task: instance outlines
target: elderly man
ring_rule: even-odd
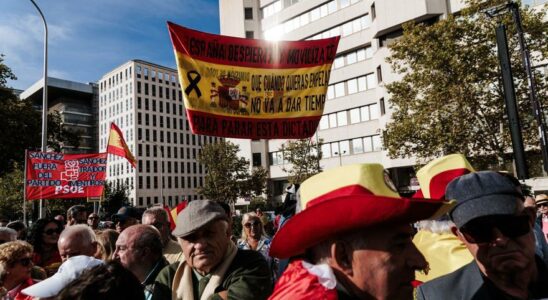
[[[116,227],[116,231],[120,233],[127,228],[131,226],[139,223],[140,216],[139,212],[136,208],[128,206],[123,206],[118,210],[117,214],[114,214],[111,218]]]
[[[545,264],[535,254],[535,242],[532,230],[533,217],[524,210],[522,189],[507,175],[489,171],[466,174],[451,181],[446,190],[446,198],[455,199],[458,203],[449,215],[454,224],[452,231],[466,246],[474,258],[471,263],[451,273],[428,282],[420,286],[417,291],[417,299],[538,299],[548,297],[548,271]]]
[[[64,262],[70,257],[82,255],[93,257],[97,250],[97,243],[95,234],[89,226],[82,224],[70,226],[63,230],[58,240],[58,248],[62,261]]]
[[[86,224],[87,220],[87,213],[84,205],[74,205],[67,210],[67,227],[70,226],[78,224]]]
[[[542,230],[544,238],[548,241],[548,195],[544,194],[541,194],[536,196],[535,201],[536,199],[536,205],[538,209],[539,214],[536,220],[536,223]]]
[[[148,209],[143,213],[142,220],[142,224],[154,226],[160,233],[161,237],[162,245],[162,252],[167,261],[171,264],[180,261],[182,258],[182,251],[181,247],[178,243],[171,239],[171,234],[169,218],[166,210],[160,207],[155,207]]]
[[[8,242],[15,241],[17,238],[17,232],[14,230],[10,228],[6,227],[0,227],[0,244],[3,244]]]
[[[121,262],[123,266],[134,274],[145,288],[145,299],[151,299],[155,288],[155,280],[158,274],[168,263],[162,255],[162,244],[160,234],[157,229],[152,226],[138,224],[128,228],[121,233],[116,242],[116,249],[114,253],[114,257]]]
[[[158,291],[152,299],[195,299],[225,299],[254,300],[266,299],[271,291],[271,277],[269,267],[260,253],[254,251],[237,249],[230,239],[231,233],[225,212],[222,207],[213,201],[205,200],[197,200],[189,203],[187,207],[178,215],[175,229],[173,233],[178,239],[184,254],[184,261],[172,265],[162,270],[157,279]]]
[[[276,284],[271,299],[412,299],[415,270],[425,269],[428,264],[412,242],[413,229],[409,223],[430,217],[435,218],[444,213],[452,206],[448,203],[440,200],[412,199],[400,198],[382,165],[378,164],[357,164],[328,170],[314,176],[302,183],[298,203],[302,210],[287,221],[274,237],[270,252],[271,256],[285,258],[301,255],[305,259],[298,259],[291,262]]]

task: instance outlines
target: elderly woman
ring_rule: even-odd
[[[25,288],[36,283],[31,277],[31,272],[33,265],[32,258],[33,252],[33,248],[29,243],[22,241],[14,241],[0,245],[0,299],[14,299],[18,300],[23,299],[31,299],[33,298],[20,292]]]
[[[48,275],[51,276],[56,272],[62,261],[59,253],[57,244],[59,236],[63,229],[62,223],[54,219],[38,219],[29,230],[28,242],[31,243],[34,248],[33,263],[45,269]]]
[[[242,232],[241,237],[237,244],[240,249],[250,250],[254,250],[260,252],[264,256],[272,270],[274,273],[276,270],[277,260],[269,256],[269,253],[271,241],[269,237],[265,234],[262,221],[260,217],[255,213],[251,212],[243,215],[242,220]]]

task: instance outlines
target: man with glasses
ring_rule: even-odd
[[[171,238],[171,234],[169,218],[166,210],[161,207],[153,207],[148,209],[143,213],[142,220],[142,224],[147,225],[151,225],[155,227],[160,233],[162,244],[162,253],[165,259],[171,264],[180,261],[183,257],[181,248],[179,244]]]
[[[542,230],[544,236],[547,242],[548,242],[548,196],[545,194],[541,194],[536,196],[535,200],[536,204],[539,214],[536,220],[537,223]]]
[[[506,175],[490,171],[484,171],[464,175],[455,179],[448,184],[445,198],[457,200],[457,205],[448,213],[455,225],[450,230],[463,242],[474,258],[471,263],[454,272],[423,284],[417,290],[417,299],[534,299],[548,297],[548,270],[540,258],[535,256],[535,242],[532,230],[533,219],[524,209],[523,196],[520,187]]]
[[[91,213],[88,217],[87,222],[88,226],[92,229],[94,230],[98,229],[100,220],[99,215],[95,213]]]

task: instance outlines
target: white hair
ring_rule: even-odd
[[[416,223],[418,229],[423,230],[429,231],[433,233],[440,234],[446,234],[451,233],[451,226],[455,226],[453,222],[449,220],[424,220]]]
[[[61,239],[70,237],[73,238],[76,236],[80,238],[81,238],[81,242],[84,243],[90,244],[96,241],[96,236],[92,229],[87,225],[85,224],[79,224],[71,226],[65,228],[62,232],[59,238],[59,242]]]

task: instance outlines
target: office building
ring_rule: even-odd
[[[99,94],[99,149],[106,152],[110,123],[114,122],[122,131],[127,144],[139,162],[135,169],[122,157],[109,155],[107,178],[117,184],[127,184],[130,188],[130,201],[140,208],[162,203],[173,206],[185,199],[190,200],[201,199],[195,189],[204,184],[205,168],[195,160],[203,144],[219,141],[217,138],[192,134],[187,120],[180,87],[176,70],[140,60],[131,60],[105,74],[98,82]]]

